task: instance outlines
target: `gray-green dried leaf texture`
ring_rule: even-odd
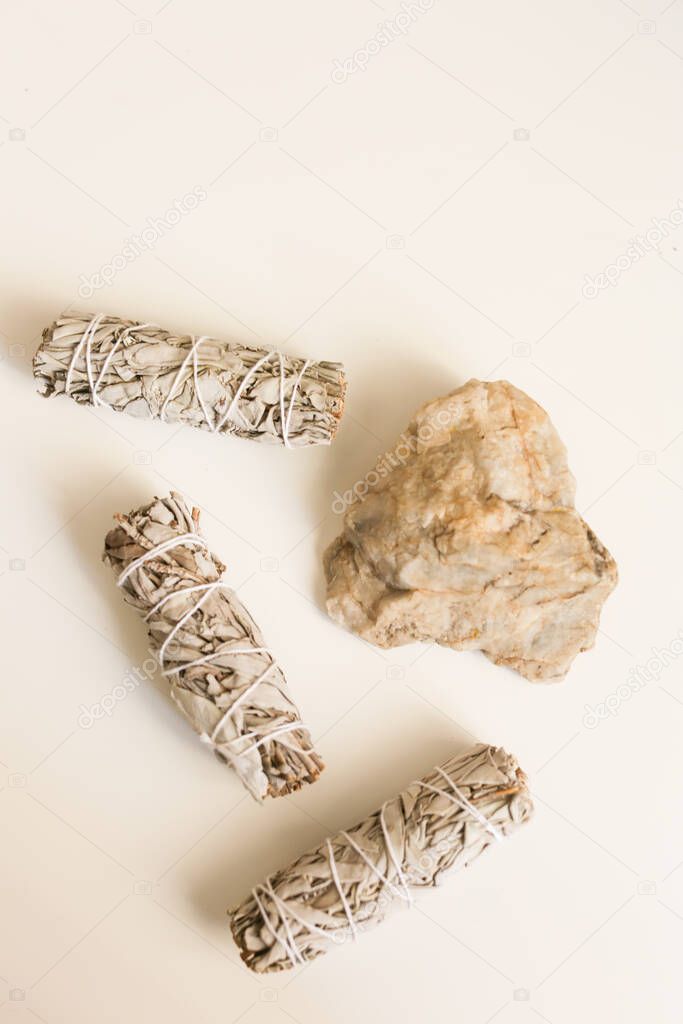
[[[118,577],[158,545],[171,541],[176,545],[145,560],[120,583],[126,601],[146,618],[151,645],[156,654],[179,622],[168,646],[161,666],[166,670],[181,669],[168,676],[171,696],[201,738],[212,746],[218,758],[232,766],[255,799],[285,795],[317,779],[324,766],[291,696],[283,673],[268,649],[256,624],[235,594],[224,585],[209,587],[223,578],[224,564],[205,546],[190,542],[175,544],[185,533],[203,539],[198,525],[199,511],[190,509],[181,495],[174,492],[126,515],[116,515],[118,525],[107,534],[103,559]],[[187,663],[200,660],[204,663],[183,668]]]
[[[418,640],[437,642],[458,650],[480,650],[496,663],[505,665],[534,681],[554,681],[564,677],[576,655],[594,645],[602,605],[618,581],[615,561],[574,508],[575,482],[567,464],[567,452],[546,412],[526,394],[504,381],[487,383],[473,380],[457,390],[420,408],[395,450],[386,455],[375,485],[347,509],[342,533],[325,554],[328,611],[331,617],[372,643],[388,648]]]
[[[88,329],[95,319],[91,314],[65,314],[44,330],[42,343],[34,358],[34,373],[40,394],[47,397],[65,393],[81,404],[106,406],[139,418],[157,419],[262,442],[298,447],[331,443],[343,412],[346,382],[342,365],[336,362],[308,361],[268,349],[208,338],[174,334],[159,327],[112,316],[101,316],[91,334]]]
[[[531,818],[534,809],[525,776],[514,757],[498,747],[478,744],[465,754],[453,757],[354,827],[338,833],[265,880],[231,914],[231,929],[243,960],[256,973],[279,971],[316,958],[348,939],[378,925],[419,889],[439,885],[448,874],[471,863],[490,845],[514,832]]]

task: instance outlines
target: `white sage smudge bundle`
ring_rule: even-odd
[[[299,359],[273,350],[220,341],[206,336],[175,335],[157,326],[105,315],[66,314],[46,328],[33,365],[39,393],[46,397],[64,393],[82,404],[108,407],[137,417],[191,425],[217,434],[229,434],[261,442],[281,444],[288,448],[331,443],[342,415],[346,383],[343,368],[339,363]]]
[[[493,842],[499,841],[530,819],[534,809],[525,776],[515,758],[500,748],[479,743],[465,754],[450,759],[349,831],[341,831],[264,881],[231,914],[231,929],[246,966],[259,973],[280,971],[314,959],[335,946],[382,922],[398,906],[412,903],[412,890],[438,885],[446,873],[469,865]]]
[[[174,492],[128,514],[115,516],[118,525],[107,534],[103,559],[115,572],[125,600],[143,614],[162,672],[170,680],[171,696],[196,731],[222,761],[232,766],[249,792],[257,799],[288,794],[317,779],[324,766],[288,692],[286,680],[251,616],[222,579],[225,566],[208,548],[198,526],[199,511],[188,507],[181,495]]]

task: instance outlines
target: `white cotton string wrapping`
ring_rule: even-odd
[[[283,428],[282,428],[284,444],[291,449],[291,444],[289,440],[289,433],[292,415],[297,394],[302,380],[307,369],[310,364],[310,360],[305,360],[292,388],[287,414],[283,421]],[[281,360],[282,362],[282,355],[280,355]]]
[[[286,916],[281,914],[281,922],[287,938],[286,943],[282,943],[293,965],[294,966],[304,962],[299,952],[294,939],[291,928]],[[279,910],[281,907],[281,902],[273,890],[268,878],[262,886]],[[258,887],[253,890],[256,895]],[[278,937],[278,941],[284,941]]]
[[[127,602],[134,605],[146,622],[161,671],[170,684],[170,696],[195,729],[203,743],[211,747],[220,760],[231,765],[252,795],[259,799],[295,792],[303,783],[315,781],[323,766],[288,688],[282,669],[261,636],[260,630],[223,577],[224,566],[208,548],[198,529],[198,510],[191,510],[179,494],[174,493],[117,518],[118,526],[106,536],[104,560],[116,571],[117,582]]]
[[[331,874],[348,921],[351,934],[354,940],[357,938],[357,927],[345,892],[340,880],[332,845],[328,837],[326,841],[326,846]]]
[[[96,407],[109,404],[102,401],[99,391],[110,364],[120,344],[128,338],[133,330],[132,326],[128,326],[121,331],[118,335],[104,360],[97,379],[91,389],[92,404]],[[140,333],[150,328],[156,328],[158,325],[151,323],[144,323],[136,326],[136,330]],[[90,346],[87,350],[87,359],[90,360],[91,356]],[[92,371],[89,366],[88,373],[88,377],[90,381],[92,376]]]
[[[160,411],[161,420],[166,420],[166,411],[169,403],[175,394],[184,372],[191,360],[193,365],[192,375],[195,386],[195,392],[205,418],[207,425],[212,432],[216,430],[204,402],[199,385],[198,370],[198,349],[206,341],[210,340],[208,336],[201,336],[197,338],[191,335],[190,348],[185,358],[179,367]]]
[[[65,391],[67,395],[70,394],[72,379],[75,367],[84,346],[86,351],[85,360],[87,377],[90,388],[91,394],[94,392],[93,373],[90,350],[92,338],[96,331],[102,319],[103,314],[96,314],[88,323],[84,329],[80,339],[75,347],[70,361],[68,367],[65,380]]]
[[[289,438],[289,430],[293,408],[301,381],[306,370],[310,364],[309,360],[305,361],[297,377],[291,392],[287,414],[284,407],[285,385],[284,362],[283,354],[276,350],[267,353],[252,366],[239,385],[225,413],[212,429],[216,432],[231,418],[235,410],[239,408],[237,403],[247,388],[252,378],[262,366],[277,355],[279,359],[279,378],[280,382],[279,397],[281,432],[283,442],[286,447],[292,448]],[[244,413],[240,411],[240,416],[248,426]]]
[[[179,546],[195,544],[200,546],[206,548],[206,541],[195,534],[190,533],[186,533],[176,537],[172,538],[159,544],[129,564],[125,570],[118,576],[117,585],[120,587],[124,584],[131,574],[142,566],[147,562]]]
[[[260,899],[257,889],[255,887],[252,891],[252,896],[260,910],[265,925],[272,935],[277,943],[282,945],[290,958],[292,965],[295,966],[301,961],[296,952],[296,947],[281,938],[277,930],[273,927]],[[283,923],[283,927],[286,931],[286,924]]]
[[[436,772],[443,777],[447,784],[453,792],[457,801],[459,801],[476,820],[488,831],[491,833],[497,842],[502,842],[504,837],[498,828],[483,815],[477,808],[472,805],[456,786],[451,777],[446,774],[441,767],[436,767]],[[441,791],[444,796],[453,799],[449,794]]]
[[[163,675],[170,676],[195,666],[207,664],[224,655],[233,655],[262,653],[271,654],[270,650],[265,647],[236,648],[221,646],[209,655],[183,663],[170,669],[164,669],[165,647],[159,654],[160,665],[163,669]],[[222,581],[215,581],[208,583],[195,585],[181,588],[166,595],[157,602],[144,617],[145,621],[149,621],[156,613],[170,601],[191,593],[212,591],[221,588],[229,589],[227,584]],[[258,678],[252,686],[254,689],[262,677]],[[273,668],[275,664],[271,664],[264,675]],[[195,605],[193,611],[197,611],[198,605]],[[240,700],[246,695],[244,693]]]
[[[124,328],[119,334],[103,362],[96,380],[94,378],[94,371],[92,363],[92,343],[105,314],[97,314],[89,322],[85,328],[78,343],[75,347],[67,372],[65,384],[65,392],[69,395],[74,370],[83,349],[88,383],[90,388],[92,404],[95,407],[106,405],[102,400],[98,392],[112,359],[121,343],[128,337],[133,329],[132,326]],[[139,333],[147,329],[157,327],[152,323],[145,323],[134,326]]]
[[[339,833],[368,866],[375,876],[398,898],[411,905],[413,900],[389,836],[384,818],[385,803],[380,810],[379,817],[388,862],[392,862],[402,889],[397,888],[387,876],[380,871],[377,865],[373,864],[351,836],[345,830]],[[347,897],[340,879],[332,843],[329,838],[324,842],[331,875],[347,920],[351,936],[355,941],[358,936],[358,928]],[[297,957],[297,962],[302,962],[301,954],[292,936],[287,917],[290,910],[286,904],[273,894],[276,905],[279,911],[281,920],[288,934],[289,945],[293,947]],[[304,927],[315,934],[320,934],[320,930],[309,921],[303,920]]]
[[[286,386],[283,354],[275,349],[269,352],[255,363],[240,383],[224,416],[213,422],[202,395],[200,388],[198,354],[200,346],[205,342],[213,340],[208,336],[191,337],[190,348],[185,358],[179,367],[160,411],[160,418],[165,421],[167,407],[177,391],[179,384],[183,384],[183,375],[191,361],[195,391],[207,425],[211,432],[216,433],[232,415],[239,399],[255,374],[265,363],[276,356],[279,358],[279,379],[280,383],[279,396],[281,435],[285,447],[290,448],[289,429],[297,392],[304,374],[310,363],[307,359],[296,378],[291,394],[287,410],[285,413],[285,394]],[[90,359],[90,345],[95,328],[90,329],[93,323],[98,324],[103,316],[99,314],[84,331],[84,340],[87,334],[86,349],[86,362],[89,382],[91,386],[92,400],[94,405],[100,404],[97,399],[97,387],[92,385],[92,371]],[[98,379],[102,377],[121,338],[120,337],[109,354]],[[75,353],[73,362],[77,359],[80,348],[80,344]],[[145,324],[139,330],[153,325]],[[245,422],[244,414],[240,413]]]
[[[341,942],[379,924],[398,906],[412,904],[414,891],[439,884],[445,874],[472,863],[496,839],[506,837],[531,818],[533,807],[524,774],[514,758],[501,748],[478,744],[465,754],[451,758],[353,828],[340,831],[268,878],[266,885],[258,886],[231,914],[231,929],[244,963],[258,973],[268,973],[313,960]]]
[[[278,911],[279,918],[288,937],[288,942],[286,946],[278,936],[278,941],[284,948],[293,964],[304,963],[305,961],[294,939],[290,924],[287,919],[287,915],[312,934],[327,938],[327,933],[321,928],[303,918],[295,910],[289,909],[273,889],[270,877],[264,884],[256,887],[251,893],[255,895],[259,888],[266,893]],[[260,907],[262,916],[265,914],[262,903]]]
[[[235,392],[225,414],[218,422],[215,429],[218,430],[232,417],[234,410],[239,410],[240,416],[246,425],[248,426],[244,413],[239,409],[238,402],[251,380],[257,373],[272,357],[274,353],[270,351],[260,358],[250,369],[243,378]]]
[[[258,739],[248,747],[237,752],[236,756],[242,757],[258,749],[265,744],[272,742],[273,739],[278,738],[285,734],[300,730],[306,727],[300,722],[295,722],[276,727],[267,733],[260,736],[254,732],[244,734],[237,738],[239,739],[231,742],[235,743],[258,736]],[[200,738],[206,742],[208,741],[215,745],[215,742],[208,737],[201,736]],[[283,746],[287,746],[286,742],[279,740]]]
[[[215,744],[217,738],[220,734],[225,724],[259,687],[263,681],[275,668],[274,660],[253,682],[246,687],[227,709],[218,721],[211,733],[210,738],[211,742]],[[265,648],[253,649],[259,653],[271,653]],[[238,652],[230,651],[230,654],[237,653],[241,654],[246,653],[252,653],[246,649]]]
[[[341,830],[340,834],[365,863],[373,874],[381,881],[397,899],[403,900],[407,903],[412,903],[412,896],[405,888],[402,890],[395,886],[390,880],[370,859],[348,832]]]
[[[385,814],[386,802],[380,808],[379,821],[389,858],[395,869],[402,889],[405,895],[406,902],[411,903],[411,895],[402,869],[388,831],[385,819]]]

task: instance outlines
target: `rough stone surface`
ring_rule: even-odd
[[[567,466],[566,450],[544,409],[505,380],[488,383],[472,380],[459,389],[422,407],[394,450],[378,462],[377,471],[365,480],[376,485],[356,489],[360,497],[346,510],[343,532],[326,551],[327,607],[331,617],[371,643],[387,648],[417,641],[434,641],[458,650],[479,649],[495,663],[508,666],[532,681],[556,681],[565,676],[575,656],[593,645],[603,603],[618,581],[615,561],[574,508],[575,481]]]

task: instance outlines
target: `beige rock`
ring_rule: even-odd
[[[394,450],[381,459],[365,493],[346,510],[343,532],[324,554],[328,611],[332,618],[370,642],[386,648],[417,641],[431,641],[460,650],[480,650],[496,663],[508,666],[532,681],[557,681],[566,674],[576,654],[593,646],[603,603],[618,581],[615,561],[574,508],[575,481],[567,465],[566,450],[544,409],[505,380],[488,383],[472,380],[459,389],[422,407]]]

